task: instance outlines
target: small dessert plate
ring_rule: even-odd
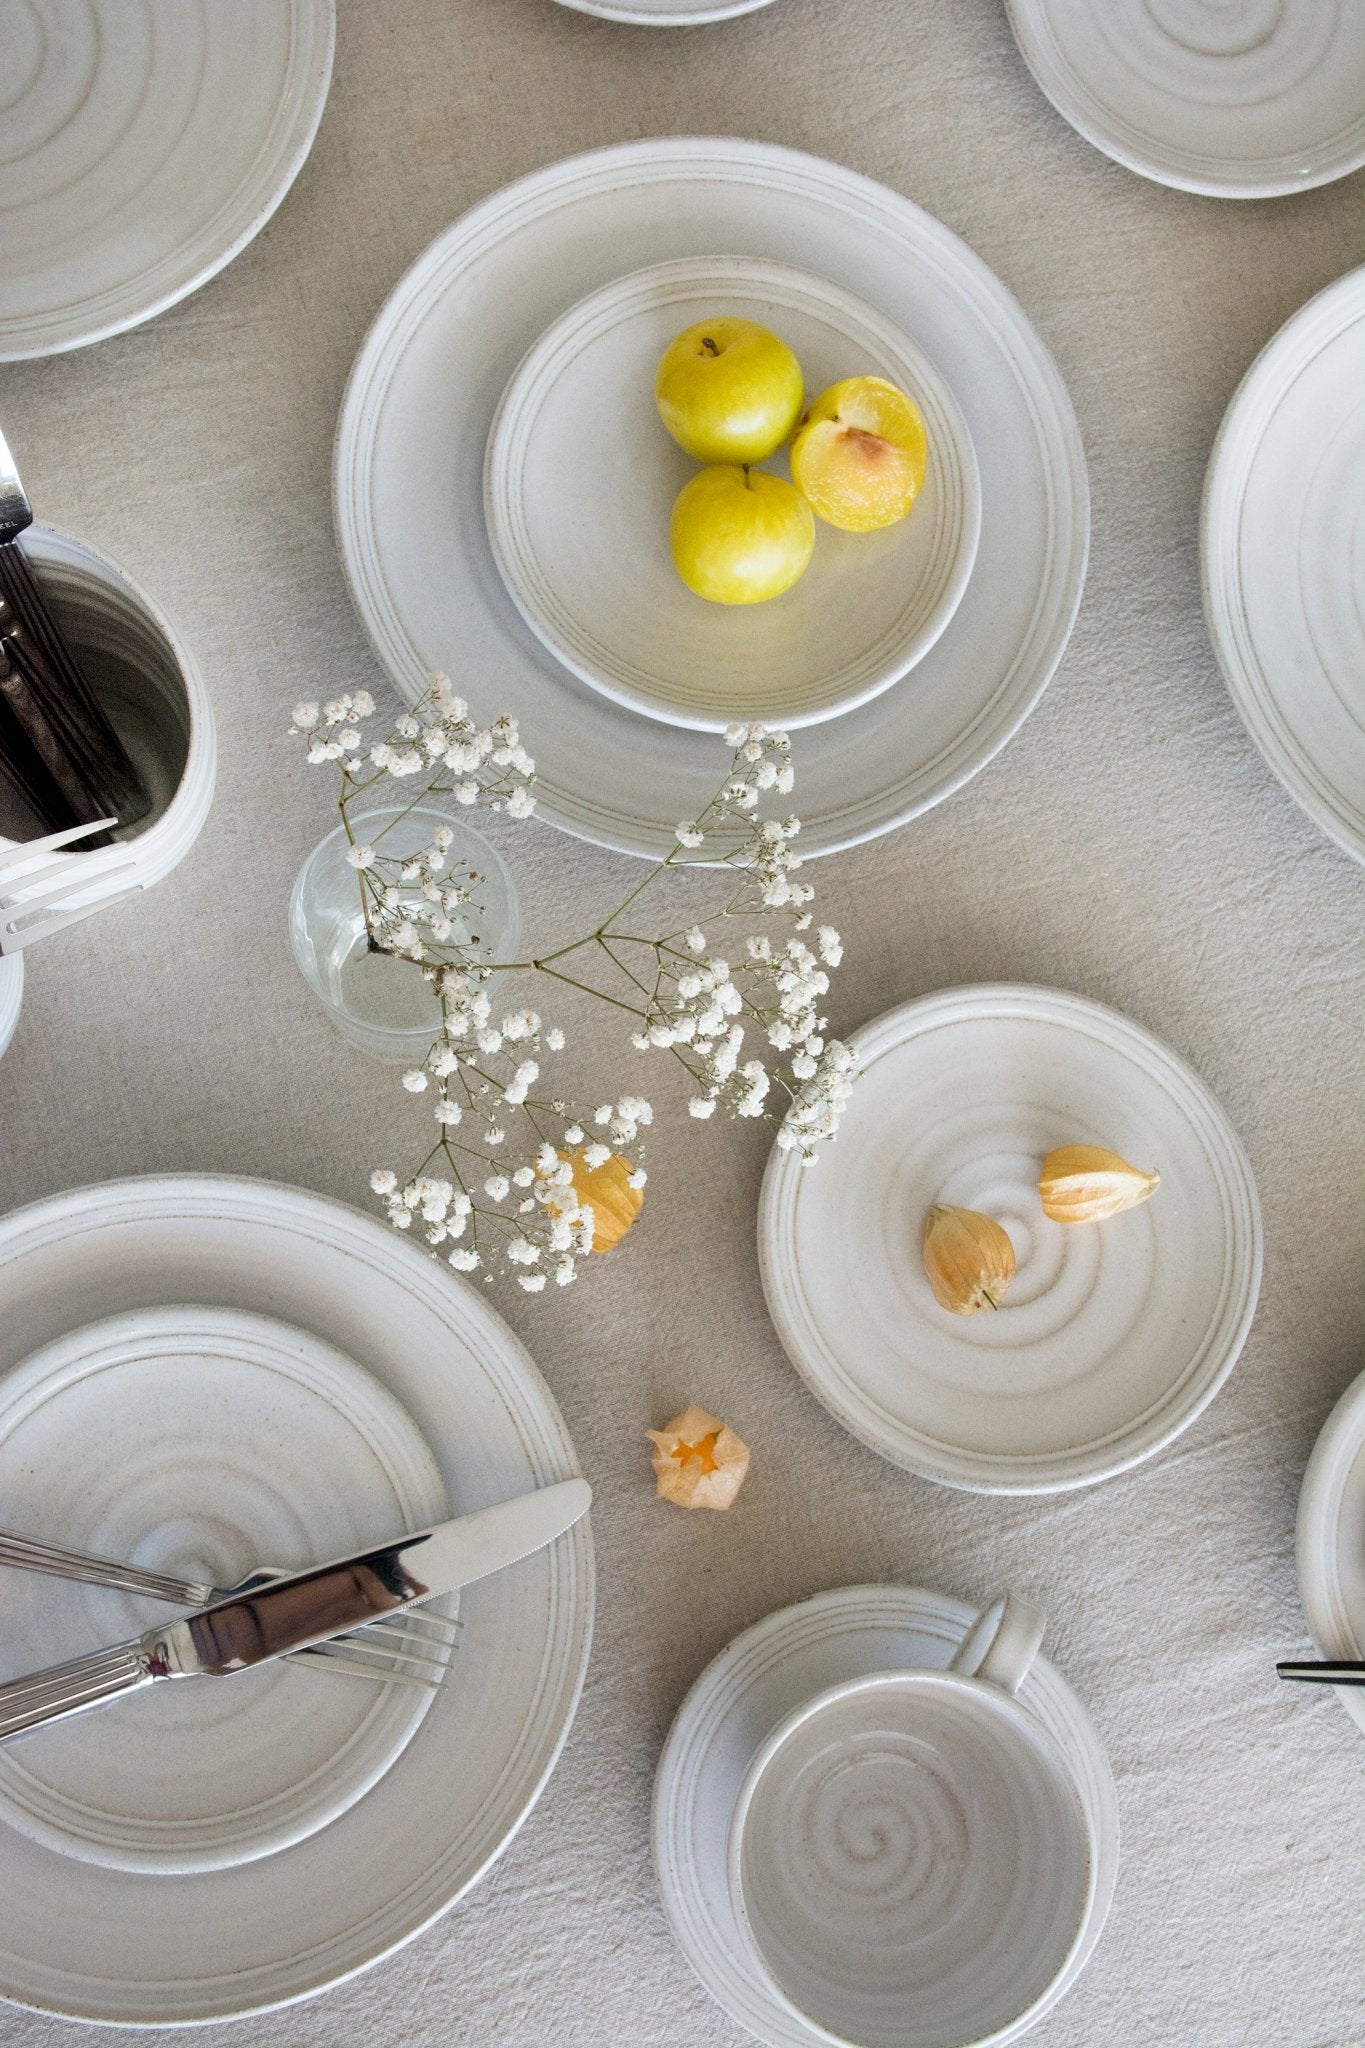
[[[1365,1556],[1360,1535],[1365,1523],[1365,1374],[1361,1374],[1344,1392],[1322,1428],[1306,1468],[1299,1498],[1296,1544],[1298,1578],[1305,1615],[1322,1658],[1355,1662],[1365,1656]],[[1365,1689],[1341,1685],[1336,1694],[1353,1720],[1365,1731]]]
[[[1164,184],[1210,196],[1256,198],[1293,192],[1337,180],[1365,163],[1365,15],[1357,0],[1246,0],[1230,6],[1199,0],[1108,0],[1102,6],[1076,0],[1006,0],[1013,32],[1034,79],[1063,118],[1096,147],[1133,171]]]
[[[350,1359],[318,1339],[260,1316],[196,1306],[127,1312],[63,1337],[0,1381],[0,1489],[7,1527],[141,1566],[228,1587],[262,1564],[293,1570],[444,1518],[451,1512],[439,1471],[418,1430],[391,1394]],[[178,1874],[227,1869],[302,1841],[355,1805],[408,1745],[433,1702],[429,1690],[368,1683],[284,1659],[233,1680],[230,1688],[175,1687],[30,1736],[0,1752],[0,1819],[55,1852],[119,1870]],[[143,1632],[162,1610],[133,1595],[16,1571],[6,1574],[3,1668],[10,1677]],[[136,1456],[110,1455],[110,1416]]]
[[[759,1220],[759,1254],[768,1307],[788,1355],[819,1399],[860,1439],[889,1459],[938,1482],[986,1492],[1048,1492],[1095,1482],[1147,1458],[1193,1422],[1233,1368],[1254,1314],[1261,1269],[1260,1209],[1248,1161],[1220,1106],[1189,1068],[1149,1033],[1103,1006],[1057,990],[1002,985],[952,989],[888,1013],[850,1040],[860,1071],[837,1142],[815,1172],[802,1174],[796,1154],[775,1150],[764,1181]],[[920,1256],[924,1216],[935,1202],[977,1210],[1001,1222],[1013,1242],[1018,1268],[999,1312],[953,1315],[931,1293]],[[1035,1183],[1047,1152],[1069,1142],[1106,1146],[1162,1180],[1153,1199],[1104,1223],[1058,1224],[1044,1216]]]
[[[1231,402],[1214,445],[1205,485],[1201,537],[1205,610],[1214,645],[1236,707],[1267,763],[1322,829],[1358,860],[1365,861],[1365,271],[1362,266],[1313,298],[1274,337],[1249,369]]]
[[[846,290],[789,265],[743,257],[714,257],[655,264],[591,293],[550,326],[514,372],[492,423],[485,464],[485,511],[492,552],[510,595],[534,633],[576,676],[621,704],[671,724],[718,733],[736,718],[793,728],[827,719],[876,697],[916,664],[944,631],[967,586],[981,528],[980,486],[970,436],[960,409],[927,356],[875,309]],[[909,393],[923,413],[930,449],[925,483],[907,518],[877,533],[848,534],[818,521],[814,557],[801,579],[779,598],[747,607],[712,604],[686,589],[669,559],[669,517],[678,492],[701,467],[672,441],[659,419],[653,396],[656,364],[676,335],[701,320],[728,317],[750,319],[779,333],[802,363],[808,403],[838,378],[879,375]],[[789,476],[785,449],[759,467]]]
[[[701,1674],[679,1709],[657,1768],[653,1815],[653,1854],[664,1905],[677,1942],[703,1985],[730,2015],[770,2048],[810,2048],[831,2038],[780,1999],[753,1957],[736,1921],[727,1866],[727,1841],[737,1801],[754,1757],[787,1717],[830,1688],[891,1670],[943,1671],[950,1665],[974,1616],[970,1605],[921,1588],[871,1585],[830,1590],[768,1616],[737,1637]],[[998,2044],[1014,2040],[1069,1990],[1093,1953],[1112,1901],[1118,1869],[1118,1798],[1105,1752],[1088,1715],[1054,1665],[1037,1654],[1016,1694],[1063,1758],[1085,1811],[1093,1850],[1093,1881],[1080,1934],[1064,1969],[1026,2019],[993,2037]]]

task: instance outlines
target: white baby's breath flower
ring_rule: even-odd
[[[390,1169],[375,1169],[370,1176],[370,1186],[375,1193],[381,1196],[391,1195],[397,1189],[397,1175]]]
[[[612,1156],[611,1147],[596,1141],[586,1146],[583,1153],[584,1162],[589,1170],[595,1170],[606,1164]]]
[[[505,1199],[509,1191],[510,1185],[508,1178],[504,1175],[499,1174],[488,1177],[484,1183],[484,1191],[492,1202],[500,1202]]]
[[[508,798],[506,807],[508,815],[515,819],[524,819],[530,816],[535,808],[535,798],[527,787],[521,786],[514,790]]]
[[[434,1113],[436,1121],[443,1126],[452,1127],[459,1124],[462,1119],[462,1108],[448,1099],[444,1099],[436,1105]]]
[[[292,714],[293,725],[299,733],[309,732],[315,728],[319,721],[319,707],[316,701],[303,701],[295,705]]]
[[[404,1073],[402,1080],[403,1087],[413,1093],[423,1092],[428,1087],[428,1076],[422,1069],[413,1069]]]
[[[579,1146],[584,1142],[585,1133],[581,1125],[575,1122],[566,1127],[564,1133],[565,1142],[572,1146]]]
[[[350,848],[346,857],[350,865],[357,870],[366,870],[373,866],[375,857],[373,848],[367,844],[357,843]]]
[[[545,1044],[552,1051],[563,1051],[566,1042],[563,1030],[558,1027],[551,1027],[545,1034]]]
[[[703,1120],[713,1115],[716,1105],[715,1100],[707,1097],[692,1097],[688,1103],[688,1112],[694,1118]]]
[[[676,837],[679,844],[690,849],[703,845],[704,835],[693,822],[681,821],[675,828]]]
[[[522,1290],[533,1293],[541,1291],[546,1287],[546,1275],[542,1273],[518,1275],[518,1280]]]
[[[475,1270],[481,1263],[480,1254],[473,1248],[457,1248],[447,1253],[447,1262],[454,1270],[467,1272]]]

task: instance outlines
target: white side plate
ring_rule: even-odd
[[[563,5],[616,22],[649,26],[683,26],[702,25],[730,19],[754,11],[768,4],[771,0],[690,0],[640,0],[560,0]]]
[[[1318,294],[1280,330],[1252,365],[1229,406],[1213,449],[1205,485],[1201,537],[1205,608],[1214,646],[1236,706],[1269,766],[1321,827],[1358,860],[1365,860],[1365,267]]]
[[[652,1839],[656,1872],[674,1937],[703,1985],[733,2018],[771,2048],[810,2048],[827,2038],[791,2015],[771,1993],[740,1938],[730,1899],[725,1848],[731,1815],[747,1767],[762,1741],[793,1709],[831,1685],[873,1672],[906,1667],[946,1668],[975,1611],[963,1602],[922,1589],[886,1585],[827,1591],[764,1618],[735,1639],[702,1673],[681,1705],[661,1756],[655,1783]],[[1064,1754],[1084,1798],[1097,1852],[1091,1912],[1077,1949],[1035,2019],[1065,1994],[1090,1958],[1110,1907],[1118,1872],[1118,1800],[1106,1754],[1085,1709],[1050,1660],[1039,1654],[1020,1687],[1018,1698],[1042,1723]],[[999,2041],[1017,2038],[1012,2028]]]
[[[299,1999],[353,1974],[408,1940],[476,1882],[520,1825],[545,1784],[573,1717],[588,1657],[593,1599],[592,1543],[586,1521],[544,1551],[464,1591],[452,1675],[428,1707],[420,1733],[364,1797],[316,1835],[255,1861],[173,1879],[59,1856],[0,1820],[0,1995],[47,2012],[132,2026],[222,2019]],[[449,1500],[463,1512],[578,1473],[576,1458],[553,1401],[526,1351],[481,1297],[375,1221],[320,1197],[264,1182],[184,1176],[122,1181],[61,1195],[0,1219],[0,1381],[27,1357],[96,1317],[188,1301],[279,1317],[353,1356],[401,1404],[435,1457]],[[138,1433],[110,1414],[108,1460],[123,1475],[137,1472]]]
[[[1088,141],[1133,171],[1164,184],[1214,196],[1252,199],[1297,191],[1338,179],[1365,163],[1365,10],[1354,0],[1088,0],[1006,0],[1014,35],[1035,80],[1061,115]]]
[[[1355,1662],[1365,1656],[1365,1478],[1365,1377],[1363,1373],[1346,1389],[1323,1426],[1304,1473],[1299,1502],[1296,1545],[1300,1592],[1309,1628],[1323,1658]],[[1365,1688],[1336,1687],[1337,1697],[1352,1719],[1365,1731]]]
[[[1260,1210],[1247,1159],[1221,1108],[1190,1069],[1149,1033],[1103,1006],[1056,990],[1007,985],[954,989],[889,1012],[850,1040],[861,1070],[838,1140],[816,1172],[802,1173],[793,1154],[774,1151],[762,1190],[758,1243],[767,1302],[785,1349],[813,1391],[854,1434],[890,1460],[943,1483],[984,1491],[1046,1492],[1102,1480],[1151,1454],[1192,1423],[1232,1369],[1254,1314],[1261,1268]],[[936,1303],[922,1269],[923,1217],[936,1202],[982,1211],[1004,1224],[1014,1244],[1019,1269],[999,1311],[957,1317]],[[1163,1179],[1153,1199],[1102,1224],[1059,1225],[1044,1217],[1035,1182],[1047,1152],[1068,1142],[1103,1145]]]
[[[843,290],[792,266],[718,257],[652,266],[589,296],[548,329],[514,373],[493,421],[485,469],[485,505],[491,546],[508,591],[534,633],[580,678],[630,708],[670,723],[720,733],[735,719],[791,729],[826,719],[877,696],[914,666],[941,635],[966,588],[980,533],[980,496],[975,457],[962,413],[928,358],[872,308]],[[668,536],[673,501],[701,466],[676,446],[659,419],[653,394],[657,362],[677,333],[703,319],[746,318],[780,333],[802,364],[808,404],[835,380],[860,375],[882,376],[914,397],[925,419],[930,454],[924,485],[908,517],[883,532],[850,535],[817,520],[814,558],[794,588],[768,603],[734,608],[710,603],[689,592],[672,567]],[[785,449],[757,466],[789,477]]]
[[[325,102],[333,57],[335,0],[41,0],[0,0],[0,49],[3,55],[3,184],[0,188],[0,361],[43,355],[87,344],[146,320],[188,294],[223,268],[267,222],[308,156]]]
[[[942,225],[889,189],[814,157],[753,142],[694,137],[626,144],[558,163],[494,194],[444,233],[409,270],[379,314],[353,368],[339,422],[335,484],[339,544],[356,605],[382,661],[409,702],[425,693],[432,670],[446,670],[482,717],[511,710],[538,765],[538,815],[586,838],[650,857],[668,853],[676,820],[696,817],[720,786],[729,758],[716,737],[669,728],[584,689],[532,636],[507,595],[487,541],[481,480],[489,426],[510,374],[550,321],[589,293],[639,266],[717,252],[797,264],[870,302],[941,370],[965,416],[981,473],[982,521],[977,563],[956,614],[914,671],[913,687],[891,690],[795,745],[803,852],[824,853],[882,834],[950,794],[1002,747],[1030,711],[1059,661],[1080,598],[1088,535],[1088,493],[1077,423],[1054,365],[1016,303],[980,259]]]

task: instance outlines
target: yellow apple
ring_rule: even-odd
[[[656,404],[666,429],[687,453],[703,463],[754,463],[768,456],[785,441],[800,415],[804,394],[802,371],[792,351],[779,337],[755,322],[735,317],[720,317],[691,326],[675,339],[660,360],[655,379]]]
[[[848,532],[865,532],[888,526],[907,516],[924,482],[928,453],[924,420],[915,402],[887,380],[867,375],[834,383],[814,401],[791,446],[792,477],[819,517]]]
[[[702,470],[684,486],[674,504],[670,526],[670,546],[674,565],[683,582],[699,596],[723,604],[752,604],[776,597],[796,582],[810,562],[816,536],[810,507],[792,484],[778,476],[733,465],[715,465]]]

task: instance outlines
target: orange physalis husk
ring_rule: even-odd
[[[721,1421],[693,1403],[660,1431],[647,1431],[654,1446],[652,1460],[657,1479],[657,1495],[685,1508],[726,1509],[732,1504],[748,1471],[749,1448]]]
[[[592,1253],[604,1253],[614,1248],[634,1224],[643,1205],[643,1190],[629,1185],[629,1177],[635,1170],[630,1160],[615,1153],[599,1167],[589,1168],[580,1152],[565,1154],[572,1169],[574,1191],[580,1204],[591,1208],[593,1216]]]

